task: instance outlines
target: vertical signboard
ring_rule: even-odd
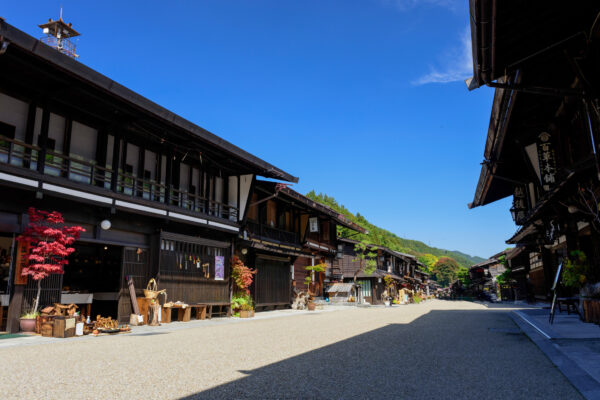
[[[224,266],[225,262],[225,257],[223,256],[215,256],[215,280],[224,280],[224,279],[225,273],[224,275],[225,270]]]
[[[553,187],[556,182],[556,160],[554,151],[552,147],[551,136],[548,132],[542,132],[538,137],[537,145],[541,182],[542,186],[545,191],[549,191]]]
[[[17,251],[15,263],[15,268],[14,285],[27,285],[27,276],[22,275],[23,268],[27,267],[29,263],[29,242],[19,241],[17,243]]]

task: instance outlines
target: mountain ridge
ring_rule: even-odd
[[[427,254],[431,254],[437,257],[450,257],[456,260],[460,266],[467,267],[476,264],[486,259],[478,256],[473,256],[457,250],[448,250],[430,246],[418,240],[402,238],[396,234],[371,223],[363,216],[359,213],[354,214],[348,210],[345,206],[338,203],[335,198],[322,193],[318,194],[313,190],[305,195],[311,199],[327,206],[368,230],[369,235],[357,234],[346,228],[339,228],[343,236],[347,237],[351,235],[353,239],[360,240],[367,240],[375,244],[389,248],[396,251],[414,255],[418,257]]]

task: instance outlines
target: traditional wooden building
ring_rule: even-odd
[[[417,282],[415,275],[417,264],[416,257],[389,249],[382,246],[374,245],[370,246],[376,254],[377,268],[372,274],[368,274],[361,270],[361,265],[354,246],[359,242],[351,239],[339,238],[338,241],[340,245],[341,257],[336,262],[338,265],[341,280],[345,282],[353,282],[356,275],[356,281],[359,286],[359,299],[372,304],[383,304],[382,294],[386,290],[384,279],[387,274],[394,279],[394,287],[391,296],[394,297],[397,295],[397,290],[404,287],[412,290]]]
[[[21,279],[16,270],[15,256],[19,253],[14,239],[27,224],[26,211],[29,206],[62,212],[68,224],[81,225],[86,229],[63,275],[53,275],[43,281],[42,304],[57,302],[91,303],[91,314],[111,315],[123,321],[129,318],[130,304],[126,280],[130,276],[140,291],[152,276],[158,278],[159,287],[166,290],[170,301],[229,303],[229,258],[250,202],[251,189],[257,175],[292,182],[298,179],[156,104],[81,63],[0,20],[0,235],[0,255],[3,280],[0,290],[3,306],[9,297],[8,328],[14,330],[21,311],[27,308],[35,291],[33,282]]]
[[[308,272],[305,267],[322,263],[327,265],[326,271],[314,274],[311,290],[316,296],[322,296],[325,285],[338,273],[334,263],[337,253],[337,226],[342,226],[361,233],[367,232],[363,228],[350,221],[330,208],[306,197],[283,184],[269,181],[257,180],[253,186],[252,195],[247,214],[238,241],[239,255],[249,267],[256,268],[257,272],[252,290],[256,306],[260,308],[288,306],[291,301],[293,289],[308,290],[305,281]]]
[[[547,298],[558,265],[576,250],[583,251],[592,267],[588,279],[596,281],[600,279],[600,221],[599,217],[600,173],[599,165],[600,115],[598,96],[600,86],[599,23],[600,3],[591,0],[574,3],[537,1],[526,2],[481,0],[470,3],[474,77],[467,82],[471,90],[480,86],[495,87],[495,91],[480,178],[471,207],[482,206],[509,196],[513,198],[511,213],[520,230],[506,242],[524,249],[519,255],[521,266],[530,268],[525,275],[537,297]]]

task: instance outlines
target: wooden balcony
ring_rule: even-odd
[[[274,241],[279,243],[298,244],[298,237],[296,233],[287,231],[261,224],[251,221],[247,221],[247,227],[248,231],[252,236],[267,240]]]
[[[152,202],[164,204],[182,209],[232,221],[237,221],[238,215],[238,208],[185,191],[150,180],[144,179],[124,172],[120,170],[116,172],[110,168],[98,165],[94,162],[76,157],[69,156],[50,150],[46,150],[43,171],[39,171],[38,164],[39,156],[42,152],[40,147],[0,136],[0,166],[7,165],[26,170],[31,173],[55,177],[85,185],[94,186],[95,192],[99,188],[104,190],[133,198],[137,198]]]

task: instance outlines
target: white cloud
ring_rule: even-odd
[[[446,56],[446,60],[441,68],[432,67],[429,73],[412,82],[415,85],[422,85],[432,83],[446,83],[465,80],[473,75],[472,51],[471,46],[470,28],[468,26],[461,36],[461,42],[460,46],[447,52]]]
[[[405,11],[421,6],[432,6],[443,7],[452,10],[456,10],[459,4],[459,0],[383,0],[384,3],[393,5],[401,11]]]

